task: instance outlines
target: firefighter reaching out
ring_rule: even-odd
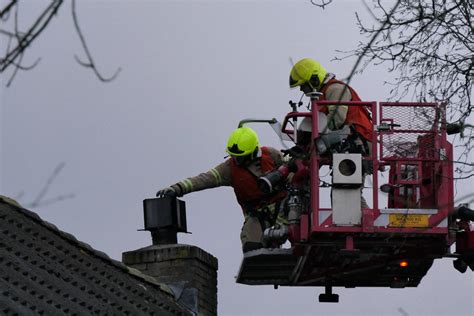
[[[276,169],[283,164],[281,152],[276,149],[264,146],[260,147],[258,137],[255,131],[248,127],[240,127],[233,131],[228,140],[226,151],[231,157],[227,160],[206,172],[183,180],[159,191],[156,196],[160,197],[167,196],[177,197],[193,192],[223,186],[229,186],[233,187],[237,200],[241,207],[245,218],[241,233],[242,250],[245,252],[263,247],[262,240],[263,231],[276,223],[285,224],[282,208],[283,200],[286,196],[286,192],[281,190],[267,194],[263,193],[257,184],[257,180],[262,176]]]

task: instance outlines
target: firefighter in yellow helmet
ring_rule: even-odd
[[[320,92],[321,94],[318,99],[321,101],[362,101],[357,93],[352,87],[341,81],[336,79],[335,75],[329,72],[318,62],[310,58],[304,58],[296,63],[292,68],[290,73],[289,82],[290,88],[300,87],[300,90],[307,95],[313,92]],[[365,156],[370,156],[372,151],[371,144],[373,127],[370,113],[365,106],[349,106],[348,105],[334,105],[320,106],[319,111],[327,114],[327,127],[332,131],[340,130],[346,126],[350,127],[351,133],[350,137],[355,148],[359,148],[360,152]],[[365,175],[371,173],[371,164],[365,166],[363,182],[365,179]],[[369,208],[363,196],[362,197],[361,208]],[[304,120],[302,125],[307,126],[311,126],[309,118]]]
[[[264,146],[260,147],[258,137],[255,131],[248,127],[240,127],[232,132],[227,143],[226,152],[231,156],[227,160],[206,172],[183,180],[157,192],[157,197],[170,196],[174,197],[201,190],[223,186],[229,186],[233,187],[237,200],[241,207],[245,218],[241,233],[242,248],[244,252],[262,247],[262,235],[264,230],[277,222],[281,224],[285,223],[285,219],[280,210],[281,202],[286,196],[286,192],[280,190],[269,194],[263,193],[256,182],[258,178],[278,168],[283,163],[281,153],[276,149]]]
[[[304,58],[296,63],[291,70],[289,81],[290,88],[300,87],[300,90],[306,94],[313,92],[319,92],[323,94],[319,97],[319,101],[362,101],[357,93],[353,88],[341,81],[336,79],[334,74],[328,73],[324,67],[318,62],[310,58]],[[320,107],[320,111],[328,115],[328,127],[332,130],[337,130],[341,128],[345,125],[351,125],[358,134],[366,141],[370,142],[372,138],[372,124],[370,114],[366,108],[362,106],[332,105]]]

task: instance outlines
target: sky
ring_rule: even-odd
[[[32,209],[44,219],[120,261],[123,252],[151,245],[150,233],[137,231],[143,227],[142,200],[154,196],[157,190],[190,176],[206,171],[224,160],[227,137],[242,118],[282,118],[289,111],[288,100],[299,100],[300,94],[288,88],[288,76],[293,62],[305,57],[313,57],[341,79],[348,75],[356,60],[333,61],[338,51],[347,51],[363,40],[356,26],[355,11],[369,19],[360,0],[340,0],[323,10],[311,5],[309,1],[182,1],[78,0],[77,9],[81,27],[99,70],[106,76],[113,74],[118,67],[123,68],[117,79],[109,83],[101,83],[93,74],[75,63],[73,55],[84,56],[73,26],[69,2],[63,6],[58,15],[25,56],[26,65],[41,57],[39,65],[33,70],[19,73],[10,88],[5,87],[9,74],[1,74],[0,103],[1,140],[0,145],[1,191],[25,204],[34,200],[56,166],[66,163],[50,187],[45,199],[72,193],[74,198]],[[418,288],[398,289],[360,288],[335,290],[340,296],[339,304],[323,304],[316,301],[323,288],[281,288],[274,290],[272,286],[248,286],[235,283],[242,256],[239,236],[243,218],[231,188],[217,188],[185,196],[189,234],[179,234],[179,242],[199,246],[219,259],[218,284],[218,315],[473,315],[474,280],[472,271],[461,274],[452,268],[452,259],[437,260]],[[376,66],[354,77],[352,85],[364,100],[387,101],[389,88],[382,83],[390,76],[383,66]],[[25,23],[38,14],[38,10],[46,1],[21,2],[20,22]],[[281,147],[271,127],[256,125],[262,144]],[[456,197],[466,195],[474,184],[472,178],[456,183]]]

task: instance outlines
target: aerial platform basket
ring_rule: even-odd
[[[452,146],[447,139],[445,113],[445,105],[436,103],[334,102],[312,100],[310,112],[289,112],[282,125],[282,132],[294,140],[297,145],[301,135],[297,129],[302,120],[311,119],[312,129],[311,144],[301,146],[307,153],[305,163],[308,167],[309,175],[307,186],[310,198],[290,226],[288,238],[292,248],[263,249],[245,253],[236,282],[252,285],[267,284],[289,286],[326,286],[326,292],[321,301],[334,301],[331,286],[352,287],[366,286],[385,287],[416,287],[430,268],[434,259],[449,256],[467,258],[474,257],[474,235],[465,220],[454,217]],[[318,152],[318,143],[329,131],[326,126],[321,126],[320,108],[330,104],[341,104],[368,109],[372,117],[373,124],[370,156],[352,152]],[[331,208],[322,207],[320,202],[324,199],[324,192],[320,185],[320,167],[328,164],[332,169]],[[367,203],[372,206],[364,209],[360,205],[360,188],[364,173],[370,186],[363,191],[370,196]],[[450,253],[450,247],[457,241],[462,247],[455,253]],[[340,164],[350,164],[349,172]],[[367,165],[372,171],[370,175],[366,172]]]

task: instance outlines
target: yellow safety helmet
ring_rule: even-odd
[[[259,146],[259,142],[257,133],[252,129],[248,127],[241,127],[234,130],[229,137],[227,144],[226,152],[232,156],[238,157],[252,154]]]
[[[310,58],[304,58],[296,63],[293,67],[290,73],[289,82],[290,88],[294,88],[302,85],[308,82],[312,88],[318,90],[322,84],[327,73],[326,69],[318,62]]]

